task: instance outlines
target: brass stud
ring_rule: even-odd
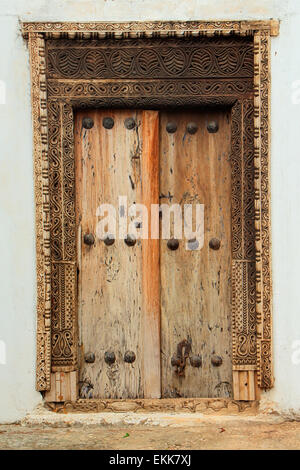
[[[211,362],[213,366],[218,367],[223,363],[221,362],[223,362],[221,357],[217,355],[213,355],[211,358]]]
[[[196,133],[198,129],[198,127],[196,123],[194,122],[190,122],[189,124],[188,122],[186,129],[188,133],[192,135]]]
[[[221,244],[220,240],[216,238],[212,238],[209,242],[209,247],[214,250],[218,250],[220,248],[220,244]]]
[[[86,233],[88,234],[84,234],[84,243],[89,246],[92,246],[94,244],[95,240],[95,239],[92,233]]]
[[[199,242],[195,237],[192,239],[190,239],[187,241],[188,249],[192,251],[193,250],[197,250],[199,247]]]
[[[168,122],[166,126],[166,131],[169,133],[175,133],[177,129],[177,124],[174,122]]]
[[[107,364],[111,365],[116,361],[116,357],[114,352],[112,351],[106,351],[104,355],[104,359]]]
[[[136,124],[135,120],[132,118],[126,118],[124,122],[125,127],[129,130],[131,130],[135,128]]]
[[[104,242],[106,246],[110,246],[114,244],[115,240],[114,236],[109,234],[104,238]]]
[[[124,240],[127,246],[134,246],[136,243],[136,238],[132,235],[128,234],[126,238]]]
[[[135,361],[136,357],[135,353],[133,351],[129,351],[129,350],[125,352],[124,357],[124,361],[127,363],[133,363]]]
[[[102,123],[104,128],[107,129],[112,129],[114,126],[114,119],[110,117],[104,117]]]
[[[167,243],[167,247],[171,250],[174,251],[178,249],[179,245],[179,241],[177,239],[171,238],[173,239],[169,239]]]
[[[92,118],[86,117],[84,119],[83,117],[82,123],[82,127],[86,129],[91,129],[94,125],[94,120]]]
[[[197,355],[194,355],[190,357],[190,362],[193,367],[197,367],[197,368],[202,366],[202,360],[201,356]]]
[[[95,354],[91,352],[87,353],[86,353],[84,357],[86,363],[94,363],[95,361]]]
[[[208,132],[211,133],[216,133],[218,131],[219,127],[218,122],[214,120],[209,122],[208,121],[207,128]]]

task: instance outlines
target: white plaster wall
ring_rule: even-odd
[[[300,415],[300,366],[297,362],[300,358],[292,347],[294,342],[300,339],[300,298],[299,277],[300,255],[299,245],[300,231],[300,186],[298,182],[300,173],[300,104],[292,104],[292,82],[300,79],[300,0],[194,0],[73,0],[0,0],[0,79],[7,83],[6,104],[0,104],[0,243],[1,248],[0,267],[0,346],[6,344],[6,364],[0,364],[0,422],[16,421],[33,408],[41,399],[34,386],[35,342],[35,276],[34,219],[32,165],[32,138],[30,108],[30,89],[28,55],[27,47],[20,35],[19,20],[62,21],[194,20],[233,19],[264,19],[275,18],[281,20],[280,37],[272,39],[272,219],[274,305],[274,357],[276,382],[274,389],[263,396],[263,401],[267,407],[268,402],[282,411]]]

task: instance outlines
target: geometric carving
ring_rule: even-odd
[[[231,107],[232,129],[232,294],[233,366],[235,370],[257,370],[258,384],[265,389],[272,386],[270,231],[269,168],[269,87],[269,49],[270,35],[278,34],[278,22],[208,22],[88,23],[23,23],[23,34],[29,39],[32,85],[32,105],[34,136],[38,303],[37,308],[37,389],[46,391],[50,386],[50,371],[63,372],[77,370],[77,356],[76,285],[77,281],[76,248],[73,109],[83,107],[149,107],[219,105]]]
[[[233,365],[255,365],[257,361],[256,332],[255,292],[255,262],[244,261],[240,260],[233,260],[232,267],[232,288],[233,306],[232,319],[233,341]]]
[[[151,78],[160,79],[175,78],[212,78],[231,77],[249,78],[253,77],[253,46],[250,38],[239,38],[207,39],[206,37],[186,40],[170,39],[166,42],[161,40],[126,40],[119,42],[117,49],[115,41],[82,41],[72,41],[48,40],[47,45],[47,66],[49,79],[55,78],[80,79],[96,79],[100,77],[104,79],[121,78],[126,79],[131,78],[140,79]]]
[[[37,351],[36,374],[36,390],[46,390],[50,388],[51,357],[51,268],[50,235],[49,191],[48,172],[48,147],[47,134],[48,130],[47,113],[46,84],[45,47],[42,35],[33,32],[29,39],[29,45],[31,68],[33,140],[35,211],[36,247],[37,304]]]
[[[271,313],[271,264],[270,241],[270,160],[269,156],[270,146],[270,81],[269,74],[270,52],[270,40],[269,35],[262,31],[254,35],[254,109],[254,135],[255,157],[254,161],[255,173],[255,234],[256,256],[256,280],[257,314],[258,360],[258,385],[263,388],[271,388],[273,383],[272,368],[272,353],[271,342],[272,336]]]
[[[205,35],[209,36],[214,35],[222,35],[226,36],[231,34],[240,35],[253,35],[258,31],[265,31],[271,36],[277,36],[279,33],[279,23],[277,20],[257,21],[233,21],[228,21],[156,21],[140,22],[136,21],[119,23],[109,22],[91,22],[87,23],[83,22],[25,22],[21,25],[23,34],[26,38],[30,32],[44,33],[46,38],[68,37],[71,39],[79,38],[84,39],[89,39],[93,38],[102,39],[109,37],[120,39],[139,37],[163,37],[163,38],[176,36],[183,37],[192,37]]]
[[[77,339],[76,312],[76,268],[75,263],[63,262],[54,262],[52,269],[52,359],[52,371],[71,371],[76,369],[77,363]]]

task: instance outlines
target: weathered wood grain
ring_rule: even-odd
[[[161,202],[182,204],[189,203],[204,203],[204,247],[198,251],[187,251],[183,239],[175,252],[167,249],[167,240],[160,240],[161,287],[162,381],[162,397],[232,397],[231,324],[231,178],[230,155],[230,113],[226,111],[192,112],[161,112],[160,127],[160,188]],[[200,355],[202,359],[202,368],[192,367],[188,359],[184,377],[179,377],[171,365],[171,358],[176,351],[177,344],[185,339],[192,343],[191,355]],[[211,120],[218,120],[219,128],[218,133],[207,133],[207,123]],[[214,237],[222,241],[219,251],[209,248],[209,240]],[[195,122],[198,126],[198,131],[193,135],[186,133],[186,127],[189,122]],[[172,121],[177,124],[177,131],[172,134],[166,133],[166,123]],[[211,359],[214,354],[222,357],[222,365],[218,367],[212,366]]]
[[[147,398],[160,398],[161,394],[161,376],[160,353],[160,283],[159,260],[159,240],[151,238],[150,230],[151,228],[149,223],[148,232],[148,238],[142,239],[142,263],[143,329],[144,382],[144,396]],[[143,143],[142,150],[142,201],[148,212],[148,217],[150,222],[151,204],[159,204],[159,113],[155,111],[144,111],[142,117],[142,139]]]
[[[80,341],[80,384],[81,395],[97,398],[135,398],[144,396],[142,373],[143,362],[141,318],[142,314],[142,262],[141,241],[137,242],[135,246],[129,247],[121,240],[117,239],[112,246],[107,246],[96,237],[96,225],[99,219],[95,214],[100,203],[112,203],[117,209],[119,195],[128,197],[128,205],[141,201],[141,180],[140,167],[141,145],[141,112],[127,110],[117,111],[97,110],[95,111],[79,111],[76,116],[75,125],[76,185],[76,219],[81,231],[81,268],[79,274],[79,319],[81,336]],[[84,233],[93,233],[96,240],[94,246],[88,246],[83,243]],[[109,365],[104,361],[105,351],[114,351],[116,358],[115,364]],[[124,363],[124,355],[127,350],[135,352],[136,358],[132,364]],[[125,128],[124,120],[129,117],[135,118],[138,126],[131,130]],[[106,130],[102,124],[103,117],[114,117],[114,127]],[[82,128],[83,117],[91,117],[94,121],[94,126],[89,130]],[[95,353],[95,363],[84,362],[84,355],[90,352]]]
[[[56,402],[56,403],[69,401],[74,402],[77,400],[77,388],[78,375],[76,370],[71,372],[59,372],[51,373],[50,380],[51,378],[51,386],[50,391],[46,392],[44,397],[46,402]]]

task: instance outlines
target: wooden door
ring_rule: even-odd
[[[231,175],[230,160],[230,113],[219,111],[209,112],[162,112],[160,118],[160,191],[161,201],[170,204],[204,204],[204,238],[203,247],[198,250],[186,250],[186,240],[181,240],[176,251],[169,250],[165,239],[160,241],[161,292],[161,301],[162,397],[206,397],[231,396],[232,390],[231,333]],[[169,360],[177,354],[177,346],[185,339],[190,350],[183,376],[175,372]],[[165,132],[169,122],[177,126],[176,132],[172,133]],[[210,248],[209,244],[214,242],[216,246]],[[188,133],[187,128],[194,133]],[[217,131],[213,128],[217,124]]]
[[[232,380],[230,316],[231,312],[231,222],[230,143],[230,114],[224,111],[184,112],[117,110],[78,111],[75,122],[76,194],[76,215],[78,231],[78,300],[80,379],[80,396],[87,398],[111,398],[206,397],[231,396]],[[204,204],[204,243],[201,249],[186,249],[187,239],[178,240],[178,249],[169,249],[168,239],[151,238],[153,226],[162,222],[162,218],[150,217],[151,204],[172,204],[177,203],[183,208],[185,204]],[[100,204],[110,204],[116,208],[117,226],[121,217],[133,223],[133,217],[127,217],[128,207],[135,203],[142,203],[148,210],[148,237],[145,236],[145,219],[136,224],[144,238],[125,242],[118,234],[113,243],[99,239],[97,235]],[[127,206],[119,205],[119,196],[127,197]],[[183,358],[184,365],[175,365]],[[211,123],[217,123],[217,132]]]

